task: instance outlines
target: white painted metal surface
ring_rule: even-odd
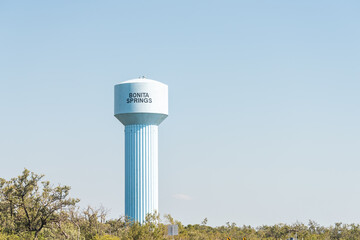
[[[174,236],[178,235],[178,225],[168,225],[168,236]]]
[[[115,98],[114,111],[115,115],[124,125],[139,124],[151,124],[158,125],[168,116],[168,86],[162,83],[148,79],[134,79],[115,85]]]

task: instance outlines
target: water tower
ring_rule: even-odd
[[[125,214],[132,220],[143,223],[147,214],[158,210],[158,126],[168,115],[168,86],[157,81],[142,78],[122,82],[114,87],[114,115],[125,127]]]

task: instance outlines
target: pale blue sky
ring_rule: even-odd
[[[117,217],[124,214],[124,128],[113,116],[113,84],[144,75],[169,85],[170,115],[159,128],[159,202],[161,214],[169,213],[184,223],[199,223],[207,216],[210,225],[224,225],[227,221],[254,226],[265,224],[305,222],[311,219],[325,225],[341,221],[347,223],[360,222],[360,112],[360,3],[356,1],[308,1],[0,1],[0,8],[0,177],[8,178],[19,175],[24,167],[36,172],[45,174],[50,182],[72,185],[72,196],[81,198],[81,205],[103,206],[111,210],[110,217]]]

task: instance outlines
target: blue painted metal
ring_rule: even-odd
[[[136,221],[144,222],[146,215],[153,212],[158,211],[158,126],[152,125],[138,124],[140,125],[129,125],[125,126],[125,215]]]

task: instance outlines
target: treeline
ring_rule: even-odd
[[[103,208],[96,208],[88,207],[84,210],[77,207],[78,200],[69,196],[70,186],[53,186],[47,181],[43,181],[43,175],[39,175],[25,169],[20,176],[7,180],[0,178],[0,240],[48,239],[95,240],[128,240],[132,239],[145,240],[175,239],[190,240],[224,240],[231,236],[232,240],[245,238],[249,240],[285,240],[291,238],[310,240],[325,240],[329,239],[344,240],[360,240],[360,226],[356,224],[344,224],[338,223],[329,227],[324,227],[311,220],[308,224],[296,223],[291,225],[283,224],[256,227],[246,226],[238,226],[234,223],[227,223],[223,226],[217,227],[207,226],[207,218],[201,224],[189,225],[184,225],[180,222],[173,219],[170,215],[165,215],[162,220],[159,214],[149,214],[144,224],[134,223],[123,217],[116,219],[107,219],[107,211]],[[179,229],[179,235],[173,237],[167,236],[167,224],[177,224]]]

